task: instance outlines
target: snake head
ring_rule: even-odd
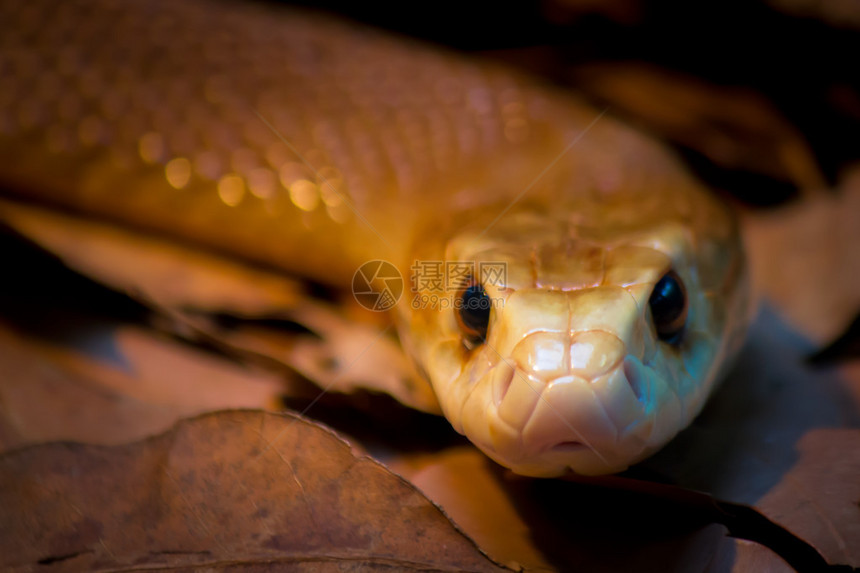
[[[700,411],[736,348],[748,311],[742,258],[736,230],[725,209],[705,194],[693,198],[686,208],[639,205],[640,209],[618,209],[617,205],[584,204],[552,211],[525,207],[506,216],[490,229],[458,230],[439,243],[436,258],[477,269],[448,293],[448,303],[434,303],[429,286],[413,280],[414,301],[405,322],[412,353],[428,377],[449,422],[491,458],[519,474],[554,477],[568,471],[589,475],[618,472],[658,450],[691,422]],[[504,272],[479,273],[491,264],[504,268]]]

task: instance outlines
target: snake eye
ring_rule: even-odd
[[[470,348],[483,342],[486,338],[490,315],[491,301],[481,284],[471,284],[460,292],[457,302],[456,311],[458,324],[464,336],[464,343]]]
[[[660,339],[673,344],[678,343],[686,323],[688,308],[686,290],[679,276],[673,271],[668,271],[657,283],[649,299],[649,305],[657,334]]]

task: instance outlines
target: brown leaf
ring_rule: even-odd
[[[276,318],[293,322],[309,330],[309,334],[296,334],[270,327],[263,321],[238,321],[229,328],[223,328],[203,316],[186,313],[179,315],[185,322],[220,343],[234,349],[263,355],[299,373],[327,392],[350,394],[358,390],[370,390],[390,395],[404,405],[423,411],[437,414],[441,412],[431,386],[415,372],[414,367],[397,342],[390,321],[375,324],[348,319],[341,310],[325,303],[307,300],[302,306],[272,315],[269,320]]]
[[[860,567],[860,429],[821,429],[807,433],[798,444],[799,462],[756,504],[767,514],[816,547],[829,562]]]
[[[716,559],[706,571],[710,572],[727,571],[734,573],[758,573],[762,572],[777,573],[795,571],[788,564],[772,551],[761,545],[743,540],[725,538],[725,543],[733,548],[722,553],[733,556],[732,562],[722,562]]]
[[[305,294],[300,283],[281,274],[266,271],[169,242],[102,223],[0,200],[0,219],[28,239],[60,258],[66,265],[90,278],[115,290],[128,293],[172,320],[160,323],[164,329],[195,340],[201,338],[243,358],[257,358],[285,373],[295,371],[327,391],[345,393],[366,389],[389,394],[408,406],[430,412],[440,412],[435,396],[427,383],[420,379],[392,337],[383,335],[391,321],[374,316],[359,315],[349,307],[343,310]],[[314,336],[303,336],[266,326],[274,319],[292,321],[311,331]],[[233,327],[223,328],[207,318],[211,313],[224,313],[237,318]]]
[[[22,570],[77,571],[85,569],[127,569],[156,568],[170,570],[206,567],[230,570],[344,570],[501,571],[449,522],[441,512],[409,484],[369,458],[360,456],[332,432],[299,417],[247,411],[215,413],[183,422],[161,436],[126,446],[102,447],[73,444],[49,444],[6,454],[0,461],[0,566]]]
[[[847,173],[834,193],[805,197],[802,201],[767,212],[745,212],[742,221],[756,290],[773,305],[798,330],[811,339],[819,343],[836,338],[848,324],[860,306],[860,232],[857,218],[860,213],[860,167]]]
[[[17,203],[3,199],[0,203],[0,220],[22,235],[58,257],[71,268],[117,291],[130,293],[144,300],[165,306],[179,308],[189,306],[214,312],[226,310],[251,315],[257,315],[284,310],[300,303],[303,289],[300,283],[281,274],[266,272],[244,264],[152,236],[111,225]]]
[[[389,467],[406,478],[446,511],[452,520],[477,542],[479,546],[497,561],[515,569],[518,564],[530,572],[551,571],[555,570],[531,539],[528,523],[516,511],[515,502],[505,491],[485,456],[473,446],[462,446],[431,454],[401,456],[388,462]]]
[[[0,429],[0,451],[28,444],[56,440],[74,440],[102,444],[116,444],[138,439],[166,429],[181,417],[224,408],[272,406],[284,385],[282,377],[249,369],[154,336],[137,328],[128,327],[85,332],[91,347],[97,350],[90,354],[19,334],[0,324]]]

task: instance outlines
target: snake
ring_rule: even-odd
[[[742,240],[732,211],[697,180],[664,144],[602,111],[572,91],[486,61],[309,10],[224,0],[70,0],[6,0],[0,40],[0,183],[6,199],[44,205],[193,244],[291,274],[349,290],[360,276],[385,305],[403,348],[432,389],[440,411],[460,433],[497,463],[526,476],[595,475],[619,472],[660,450],[697,416],[738,352],[748,321],[750,298]]]

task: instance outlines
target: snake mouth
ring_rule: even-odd
[[[504,362],[495,368],[492,388],[495,405],[499,407],[507,396],[514,378],[517,374],[516,369],[509,362]]]
[[[496,423],[488,437],[486,451],[492,451],[494,455],[529,475],[546,475],[563,471],[565,466],[583,474],[596,474],[622,470],[627,466],[628,450],[638,448],[637,432],[628,436],[624,430],[643,424],[643,406],[639,397],[647,391],[647,376],[633,365],[618,364],[600,377],[590,379],[570,374],[543,381],[519,369],[505,367],[494,373],[496,405]]]
[[[567,441],[563,441],[555,445],[550,447],[548,451],[555,453],[572,453],[592,449],[581,442],[569,440]]]
[[[643,401],[646,391],[646,382],[643,378],[641,367],[637,367],[636,363],[629,358],[624,360],[623,367],[623,373],[630,388],[638,401]]]
[[[594,475],[623,470],[652,449],[653,436],[668,435],[675,422],[659,423],[655,413],[660,405],[657,400],[668,392],[667,382],[652,373],[638,358],[628,355],[599,376],[588,378],[571,373],[553,377],[536,375],[510,360],[501,361],[486,373],[467,403],[471,411],[464,413],[464,433],[487,454],[500,463],[526,475],[551,476],[570,469],[584,475]]]

